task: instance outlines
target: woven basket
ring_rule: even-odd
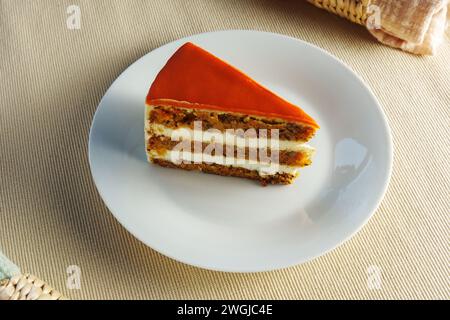
[[[52,288],[41,280],[34,276],[29,274],[19,275],[15,276],[10,279],[5,279],[0,281],[0,300],[65,300],[62,294]]]
[[[371,0],[306,0],[309,2],[320,8],[324,9],[337,15],[347,19],[353,22],[361,25],[365,25],[367,20],[367,11],[370,1]]]

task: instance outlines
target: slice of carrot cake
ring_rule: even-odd
[[[237,69],[203,49],[191,43],[186,43],[175,52],[158,74],[151,86],[146,99],[145,128],[146,151],[149,161],[162,166],[207,172],[227,176],[243,177],[258,180],[263,184],[291,184],[297,176],[299,168],[310,164],[314,149],[304,143],[312,138],[318,128],[318,124],[299,107],[288,102],[265,88]]]

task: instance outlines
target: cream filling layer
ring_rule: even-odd
[[[280,140],[276,139],[252,137],[243,137],[230,132],[223,133],[217,130],[210,130],[204,131],[187,128],[182,128],[172,129],[160,124],[150,124],[146,121],[146,130],[156,134],[168,137],[175,141],[188,140],[209,143],[217,143],[241,147],[256,148],[270,148],[276,150],[283,150],[299,152],[304,152],[311,155],[314,151],[314,148],[304,143],[297,141]]]
[[[277,173],[285,173],[293,175],[297,175],[298,169],[295,167],[277,164],[278,163],[265,163],[231,157],[227,157],[220,155],[216,156],[200,153],[195,153],[184,151],[168,150],[162,154],[155,151],[148,152],[148,156],[149,160],[154,159],[162,159],[176,164],[185,163],[198,163],[215,164],[240,168],[257,171],[260,176],[266,176],[273,175]]]

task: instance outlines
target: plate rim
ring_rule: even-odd
[[[282,270],[309,262],[323,256],[341,246],[355,236],[369,221],[374,216],[386,194],[392,177],[393,167],[394,151],[392,133],[388,119],[379,101],[370,87],[359,74],[343,61],[326,50],[316,45],[301,39],[279,33],[256,30],[244,29],[227,29],[200,33],[173,40],[158,47],[146,53],[128,65],[113,81],[105,92],[98,104],[91,122],[88,139],[88,159],[90,172],[97,191],[106,207],[125,230],[135,238],[146,246],[167,257],[183,264],[203,269],[220,272],[239,273],[255,273]],[[385,148],[386,151],[387,169],[382,188],[378,195],[374,204],[370,211],[354,230],[330,247],[318,253],[299,259],[292,263],[274,267],[263,267],[243,270],[239,269],[206,266],[192,261],[183,260],[166,252],[162,249],[149,244],[131,231],[128,225],[116,214],[114,209],[108,204],[94,172],[92,158],[92,137],[96,120],[98,116],[100,108],[117,81],[122,78],[129,68],[143,60],[148,55],[155,52],[163,50],[177,42],[195,41],[195,38],[202,36],[209,36],[225,33],[234,33],[261,34],[273,37],[284,38],[285,40],[294,41],[319,51],[351,73],[366,90],[373,101],[380,116],[385,129],[385,134],[388,142]]]

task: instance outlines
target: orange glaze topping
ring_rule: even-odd
[[[305,124],[318,128],[318,124],[298,106],[290,103],[267,89],[237,69],[203,49],[189,42],[179,48],[172,56],[158,74],[151,87],[147,96],[146,103],[150,105],[171,105],[181,107],[229,112],[272,118],[278,118]]]

